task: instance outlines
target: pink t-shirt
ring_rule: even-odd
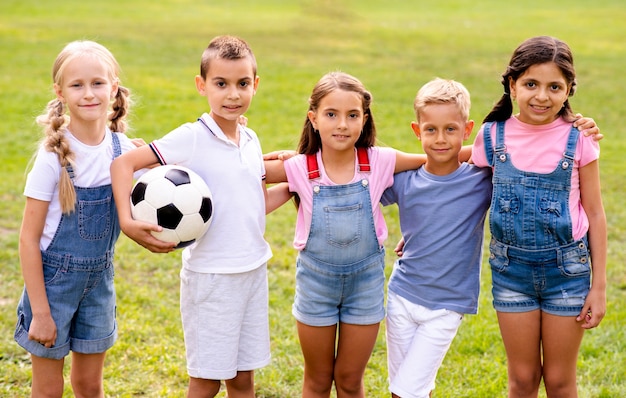
[[[520,170],[545,174],[553,171],[562,157],[566,147],[569,134],[572,124],[560,118],[549,124],[543,125],[532,125],[521,122],[515,117],[511,117],[505,123],[505,144],[513,165]],[[587,232],[589,225],[588,218],[581,204],[580,191],[579,169],[599,158],[599,144],[591,137],[586,137],[580,133],[576,149],[569,202],[569,206],[573,225],[573,236],[575,240],[582,238]],[[483,124],[475,140],[472,151],[472,160],[478,167],[488,167],[484,145]],[[495,148],[496,134],[496,124],[492,123],[490,131],[492,143]]]
[[[312,215],[313,187],[317,185],[339,185],[330,180],[325,171],[319,151],[317,157],[321,178],[309,180],[305,155],[298,155],[286,160],[284,164],[290,191],[296,192],[300,198],[293,246],[298,250],[304,249],[308,238],[311,223]],[[380,200],[385,189],[392,185],[396,159],[396,152],[394,148],[378,147],[372,147],[367,149],[372,172],[359,172],[355,153],[355,174],[350,183],[357,182],[363,179],[368,179],[374,221],[377,236],[380,246],[386,240],[388,232],[381,209]]]

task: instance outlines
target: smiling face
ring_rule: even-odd
[[[59,100],[65,103],[69,110],[71,119],[69,127],[70,131],[78,131],[80,124],[99,122],[106,123],[109,106],[111,100],[117,91],[118,85],[117,81],[112,81],[110,71],[104,63],[90,55],[84,55],[70,60],[64,68],[59,83],[53,86]]]
[[[237,123],[240,117],[248,110],[258,85],[258,78],[255,74],[252,62],[249,58],[231,59],[216,58],[212,61],[205,77],[196,76],[196,86],[199,93],[206,98],[211,109],[211,115],[218,125]]]
[[[569,95],[571,87],[567,82],[562,72],[554,62],[548,62],[546,63],[536,64],[531,66],[514,81],[509,77],[511,97],[517,102],[519,109],[518,119],[523,122],[534,125],[540,125],[550,123],[556,119]]]
[[[308,116],[314,128],[318,130],[322,146],[322,151],[353,151],[356,143],[360,136],[364,125],[368,116],[364,114],[363,101],[359,93],[352,91],[346,91],[341,89],[337,89],[330,92],[322,98],[316,111],[309,111]]]
[[[417,137],[421,140],[423,149],[427,156],[426,169],[430,173],[438,175],[445,175],[451,173],[459,167],[458,157],[464,140],[468,139],[471,133],[474,122],[464,117],[461,112],[457,103],[445,103],[439,104],[435,103],[424,106],[419,113],[419,122],[412,123],[412,127]]]

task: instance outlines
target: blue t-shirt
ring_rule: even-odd
[[[398,203],[401,229],[405,242],[402,257],[396,262],[387,289],[412,302],[433,310],[446,309],[465,314],[477,314],[485,218],[491,202],[492,185],[490,168],[480,168],[463,162],[455,172],[444,176],[433,175],[422,168],[394,175],[394,185],[386,190],[381,200],[384,205]]]

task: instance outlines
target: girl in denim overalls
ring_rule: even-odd
[[[493,286],[493,301],[507,355],[509,397],[536,397],[542,377],[548,396],[577,396],[576,377],[576,361],[584,330],[598,326],[606,311],[606,222],[601,198],[598,161],[599,149],[595,140],[580,133],[572,125],[574,118],[568,99],[575,91],[576,82],[571,51],[565,43],[550,37],[536,37],[527,40],[517,48],[503,77],[504,96],[487,117],[474,145],[472,159],[478,166],[493,166],[493,196],[490,217],[491,235],[490,258]],[[520,112],[512,117],[512,99],[516,101]]]
[[[384,317],[384,253],[383,243],[388,234],[379,202],[384,190],[393,184],[393,173],[419,167],[425,160],[425,156],[405,154],[390,148],[375,147],[376,130],[370,108],[372,97],[359,80],[344,73],[335,72],[325,75],[316,85],[309,100],[309,108],[298,150],[300,154],[282,162],[266,162],[267,173],[279,181],[288,181],[290,191],[295,192],[299,200],[298,215],[294,245],[299,251],[296,274],[296,291],[293,309],[305,363],[304,372],[303,396],[329,396],[334,382],[338,397],[364,397],[363,374],[376,340],[380,322]]]
[[[112,346],[117,336],[113,262],[114,246],[120,231],[110,183],[109,166],[114,157],[135,147],[126,136],[111,131],[125,132],[125,119],[130,103],[129,91],[118,83],[119,66],[113,55],[101,45],[90,41],[76,41],[67,45],[58,56],[53,67],[54,88],[57,98],[49,102],[46,113],[36,119],[43,125],[46,136],[38,152],[25,186],[26,203],[20,236],[19,254],[25,286],[17,311],[18,319],[14,339],[32,355],[32,396],[62,396],[64,387],[63,366],[65,356],[72,350],[71,381],[75,396],[103,396],[103,369],[106,350]]]

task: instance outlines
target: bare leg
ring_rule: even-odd
[[[84,354],[72,352],[71,379],[72,387],[76,398],[104,398],[103,373],[104,365],[106,353],[92,354]]]
[[[297,322],[297,326],[300,343],[304,359],[304,377],[302,398],[326,398],[330,396],[333,381],[333,377],[335,358],[336,325],[325,327],[316,327],[310,326]]]
[[[339,330],[339,339],[334,371],[334,378],[338,398],[349,397],[354,397],[361,398],[365,396],[363,378],[365,370],[375,344],[379,329],[379,324],[365,325],[356,325],[340,323]]]
[[[63,371],[64,361],[63,359],[57,360],[31,355],[32,367],[32,388],[31,397],[62,397],[64,385]]]
[[[227,392],[228,398],[255,398],[254,383],[254,371],[239,371],[235,377],[235,378],[225,381]]]
[[[584,329],[576,321],[574,316],[570,317],[558,316],[542,313],[542,322],[543,372],[547,396],[551,398],[566,397],[577,397],[576,370],[577,359],[580,345],[584,334]]]
[[[537,398],[542,372],[540,340],[541,326],[541,314],[539,310],[529,312],[517,313],[510,313],[498,312],[497,314],[502,337],[507,354],[508,372],[509,398]]]
[[[197,378],[191,377],[189,383],[187,395],[188,398],[212,398],[216,396],[220,389],[221,384],[220,380],[214,380]]]

